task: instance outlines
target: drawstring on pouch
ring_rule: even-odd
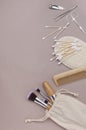
[[[48,110],[46,110],[45,114],[42,118],[34,119],[27,119],[26,118],[25,123],[38,122],[42,122],[48,119],[49,118],[48,115]],[[78,96],[78,94],[71,92],[68,90],[64,89],[60,89],[59,91],[58,89],[55,95],[55,98],[59,98],[58,94],[59,95],[60,94],[68,94],[73,96],[76,97]]]
[[[38,122],[42,122],[48,119],[47,115],[45,114],[42,118],[36,119],[27,119],[26,118],[25,123]]]

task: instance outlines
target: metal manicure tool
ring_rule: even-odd
[[[68,10],[67,10],[64,12],[60,14],[56,17],[54,18],[56,22],[57,21],[58,21],[66,16],[76,9],[78,6],[79,5],[75,5],[75,6],[71,8]]]
[[[47,28],[57,28],[56,31],[54,31],[47,35],[42,38],[42,39],[46,39],[48,37],[58,32],[59,30],[60,32],[59,33],[64,31],[66,27],[67,26],[70,26],[68,25],[70,23],[67,23],[67,25],[65,25],[65,26],[62,30],[62,27],[56,26],[44,26]],[[55,18],[55,20],[59,19],[59,20],[67,15],[78,7],[76,4],[75,6],[68,10],[59,15]],[[52,9],[56,10],[57,8],[61,9],[64,8],[56,5],[51,5],[53,4],[49,5],[49,8]]]
[[[56,31],[54,31],[43,37],[42,39],[45,39],[54,34],[56,34],[53,39],[56,39],[58,35],[59,36],[67,27],[69,27],[70,24],[69,21],[62,27],[56,26],[46,26],[44,27],[51,28],[57,28]]]
[[[56,28],[56,30],[48,34],[41,39],[45,39],[52,35],[56,34],[53,39],[55,39],[61,34],[66,30],[64,29],[67,29],[70,25],[73,21],[74,22],[76,26],[80,29],[81,32],[86,33],[86,31],[81,27],[83,26],[79,25],[78,21],[75,19],[79,16],[75,13],[73,11],[71,14],[66,16],[67,23],[62,27],[56,26],[44,26],[47,28]]]
[[[66,29],[70,26],[71,22],[73,22],[74,21],[77,25],[79,28],[83,28],[78,24],[77,20],[76,22],[77,13],[74,17],[72,12],[71,15],[67,15],[66,17],[67,23],[62,27],[61,28],[59,31],[60,32],[56,32],[58,33],[54,36],[53,40],[54,39],[58,38],[56,37],[59,36],[62,32],[66,31],[64,30]],[[71,16],[71,19],[69,19],[69,16]]]
[[[50,4],[49,7],[49,9],[56,10],[64,10],[64,8],[62,6]]]
[[[76,16],[79,16],[75,13],[74,15],[73,11],[70,16],[71,16],[72,20],[78,28],[79,28],[81,32],[86,33],[86,32],[78,22],[76,19]]]
[[[56,36],[53,38],[56,39],[57,37],[58,36],[63,32],[63,31],[69,27],[72,22],[74,22],[76,26],[80,29],[81,32],[86,33],[86,32],[78,22],[76,19],[78,16],[78,14],[73,12],[71,14],[66,16],[67,21],[69,21],[64,25],[66,26],[63,26],[59,32],[57,32]],[[70,16],[70,20],[69,18]]]

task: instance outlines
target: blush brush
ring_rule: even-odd
[[[28,100],[32,101],[38,104],[44,108],[48,110],[50,109],[50,106],[38,98],[36,94],[32,92],[28,97]]]

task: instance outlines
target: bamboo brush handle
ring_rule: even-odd
[[[51,96],[55,94],[55,92],[53,88],[52,89],[51,85],[46,81],[43,82],[43,87],[48,96]]]
[[[53,79],[55,83],[57,86],[65,84],[73,81],[81,79],[86,78],[86,67],[82,67],[84,68],[73,69],[75,70],[70,70],[66,72],[61,73],[61,74],[55,75],[54,74]]]
[[[50,110],[51,106],[49,105],[47,105],[46,109],[49,110]]]

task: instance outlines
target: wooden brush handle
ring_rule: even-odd
[[[86,67],[82,67],[84,68],[81,68],[70,70],[66,72],[61,73],[53,76],[53,79],[55,83],[57,86],[65,84],[73,81],[81,79],[86,78]]]
[[[47,105],[46,109],[49,110],[50,110],[51,106],[49,105]]]
[[[53,88],[52,89],[51,85],[46,81],[43,82],[43,87],[48,96],[51,96],[55,94],[55,92]]]

